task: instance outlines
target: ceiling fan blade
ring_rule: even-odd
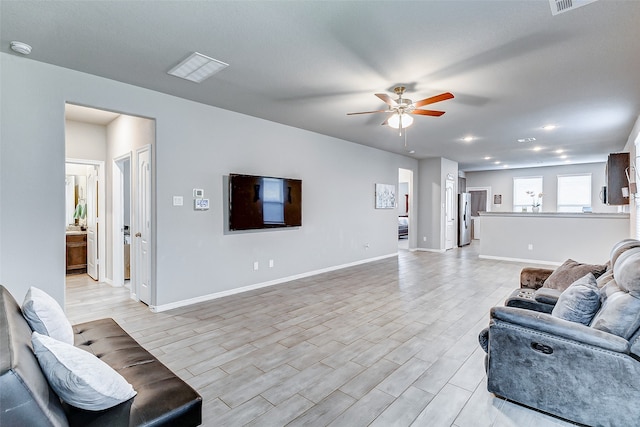
[[[415,102],[414,105],[417,108],[422,106],[427,105],[454,98],[454,95],[448,92]]]
[[[446,113],[444,111],[428,110],[424,110],[416,109],[412,111],[411,110],[410,114],[424,115],[437,117],[441,116]]]
[[[376,110],[376,111],[358,112],[351,113],[347,113],[347,115],[358,115],[362,114],[379,113],[388,112],[388,110]]]
[[[384,102],[390,106],[393,107],[397,105],[396,101],[392,99],[389,95],[383,93],[381,94],[375,94],[375,96],[376,96],[382,100]]]

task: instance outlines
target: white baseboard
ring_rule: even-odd
[[[155,306],[149,306],[150,310],[156,313],[191,305],[245,292],[275,285],[328,272],[389,258],[397,256],[397,252],[385,255],[340,265],[317,270],[264,282],[224,291],[161,305]]]
[[[477,256],[482,259],[487,259],[503,261],[517,262],[533,264],[548,265],[559,266],[563,264],[561,262],[551,261],[540,260],[526,259],[516,258],[504,257],[484,255]]]
[[[447,251],[444,249],[437,249],[423,248],[419,247],[414,250],[419,251],[430,252],[439,253],[444,253]]]

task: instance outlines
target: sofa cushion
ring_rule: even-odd
[[[107,409],[132,398],[136,393],[132,386],[119,374],[105,363],[93,355],[85,351],[37,332],[33,332],[32,337],[33,350],[43,371],[51,386],[61,399],[71,405],[85,410],[96,411]]]
[[[606,271],[607,267],[606,265],[595,265],[579,263],[571,259],[568,259],[551,274],[544,282],[543,287],[557,289],[563,291],[577,280],[585,276],[586,274],[591,273],[597,278]]]
[[[72,345],[74,342],[74,336],[72,327],[65,315],[63,310],[54,298],[38,288],[31,286],[26,295],[22,307],[22,311],[24,316],[32,330],[55,339]]]
[[[636,298],[640,298],[640,247],[636,247],[627,250],[618,257],[614,266],[614,274],[617,285],[623,290],[628,292]]]
[[[588,326],[600,306],[600,295],[595,276],[591,273],[587,273],[583,278],[579,279],[568,287],[559,297],[552,312],[553,316],[566,320],[583,324]]]
[[[626,292],[616,292],[607,297],[600,310],[594,317],[591,323],[591,327],[616,335],[628,340],[640,326],[640,299],[634,297]]]

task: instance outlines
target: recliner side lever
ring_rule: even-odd
[[[535,342],[531,342],[531,348],[535,350],[544,354],[552,354],[554,350],[550,346]]]

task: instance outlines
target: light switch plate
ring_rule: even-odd
[[[183,204],[183,197],[181,196],[173,196],[173,206],[182,206]]]
[[[203,198],[204,196],[204,190],[202,189],[193,189],[193,197],[196,198]]]

